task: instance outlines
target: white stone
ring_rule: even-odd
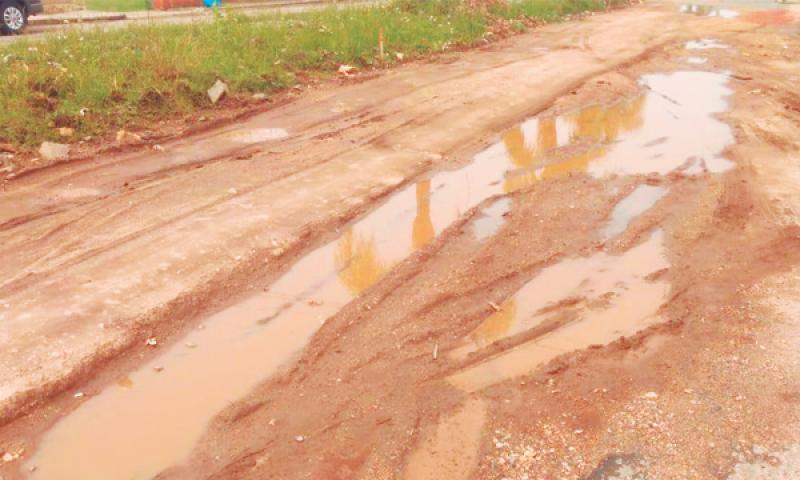
[[[69,145],[51,142],[43,142],[39,149],[40,155],[46,160],[50,161],[61,160],[65,160],[68,158],[70,149]]]
[[[209,98],[214,105],[225,96],[229,91],[227,84],[218,79],[210,89],[207,92]]]

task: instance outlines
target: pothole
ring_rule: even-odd
[[[680,12],[697,16],[715,17],[727,19],[737,18],[741,14],[737,10],[714,5],[690,4],[684,4],[679,7]]]
[[[631,335],[659,321],[658,311],[669,290],[669,283],[662,279],[652,279],[653,275],[669,266],[663,251],[663,234],[660,230],[653,233],[648,240],[620,255],[611,255],[603,252],[587,257],[569,258],[546,268],[500,306],[500,310],[483,321],[468,337],[462,346],[452,352],[454,358],[463,358],[497,341],[539,328],[543,332],[534,339],[451,376],[449,381],[467,391],[473,392],[517,376],[527,374],[557,356],[597,344],[602,345],[623,336]]]
[[[636,218],[654,206],[668,192],[665,187],[646,185],[640,185],[632,192],[617,204],[612,212],[610,221],[603,230],[603,235],[605,239],[609,239],[624,232],[632,220]]]

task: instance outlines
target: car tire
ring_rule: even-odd
[[[14,0],[0,0],[0,31],[4,34],[18,34],[23,31],[27,23],[27,17],[24,6],[20,3]]]

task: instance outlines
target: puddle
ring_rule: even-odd
[[[708,58],[701,57],[691,56],[693,57],[688,57],[686,60],[687,63],[692,64],[704,64],[708,62]]]
[[[582,172],[595,176],[646,174],[666,174],[680,171],[687,175],[724,172],[736,165],[722,156],[722,151],[735,141],[730,127],[714,116],[727,110],[727,97],[733,92],[727,87],[728,75],[721,73],[690,71],[682,71],[668,74],[644,75],[641,80],[644,92],[636,98],[610,106],[594,106],[555,118],[532,119],[506,134],[504,140],[505,152],[519,168],[509,173],[505,181],[506,191],[529,187],[542,180]]]
[[[687,41],[684,48],[691,50],[720,49],[725,49],[729,48],[729,46],[718,41],[718,40],[710,38],[704,39]]]
[[[67,480],[148,479],[185,458],[213,416],[272,375],[299,353],[326,319],[381,278],[392,267],[429,241],[464,213],[490,197],[528,187],[547,179],[582,172],[594,175],[666,172],[685,166],[690,155],[700,167],[717,172],[729,166],[719,154],[733,138],[728,127],[712,117],[725,108],[725,75],[684,71],[676,74],[646,76],[642,82],[650,88],[635,98],[609,106],[593,106],[555,118],[532,119],[506,133],[500,141],[475,156],[473,162],[460,169],[440,173],[404,189],[344,231],[341,237],[303,257],[270,288],[204,320],[205,329],[194,331],[145,366],[85,402],[48,432],[27,467],[36,467],[30,478]],[[499,200],[483,211],[473,232],[484,239],[499,227],[502,212],[510,206]],[[658,284],[632,282],[612,290],[626,303],[632,291],[643,296],[629,307],[633,313],[641,310]],[[510,317],[508,330],[524,328],[526,304],[535,300],[518,298],[516,308],[522,313]],[[276,129],[257,129],[237,138],[246,143],[276,138]],[[597,333],[592,343],[602,342],[604,330],[580,323],[580,330]],[[545,291],[555,298],[564,293],[544,284]],[[590,324],[604,316],[588,307],[594,313],[586,318]],[[579,288],[567,281],[565,286],[591,295],[586,286]],[[579,331],[571,348],[576,348],[582,337]],[[594,258],[584,269],[605,261]],[[491,342],[491,333],[476,342]],[[558,333],[549,342],[558,346]],[[611,329],[617,322],[609,321],[606,326]],[[624,331],[625,324],[612,331]],[[621,257],[601,257],[620,261]]]
[[[235,142],[248,144],[253,143],[258,143],[273,140],[277,140],[289,137],[287,130],[280,128],[252,128],[254,129],[236,130],[228,134],[222,135],[222,137]]]
[[[609,239],[625,231],[632,220],[648,210],[666,194],[667,189],[663,187],[644,185],[640,185],[630,194],[618,203],[612,212],[610,221],[603,231],[605,239]]]
[[[504,217],[510,210],[511,206],[511,202],[510,198],[505,197],[497,200],[487,207],[483,209],[472,223],[472,230],[476,239],[480,241],[493,236],[497,233],[504,222]]]
[[[728,75],[720,73],[685,71],[668,74],[645,75],[640,82],[648,91],[642,114],[643,121],[639,129],[624,135],[613,145],[609,147],[608,153],[590,165],[589,173],[598,176],[613,174],[664,174],[680,171],[685,174],[718,173],[731,169],[736,165],[722,155],[725,148],[735,142],[731,127],[714,116],[727,111],[727,97],[733,92],[727,87]]]
[[[534,339],[451,376],[448,381],[464,390],[473,392],[514,377],[528,373],[559,355],[598,344],[606,344],[622,336],[628,336],[660,321],[658,310],[670,289],[667,281],[648,279],[650,275],[669,266],[663,254],[663,234],[660,230],[655,232],[643,243],[618,256],[602,252],[588,257],[566,259],[544,270],[501,305],[501,310],[487,318],[468,338],[464,345],[452,352],[453,358],[464,358],[469,354],[495,342],[549,323],[562,325]]]
[[[435,480],[469,478],[478,463],[481,435],[486,418],[487,410],[486,400],[480,399],[470,399],[454,414],[442,420],[428,437],[423,439],[409,458],[404,477],[409,480]]]
[[[685,4],[680,6],[679,11],[683,13],[699,16],[717,17],[721,18],[730,19],[738,17],[741,14],[736,10],[718,6],[691,4]]]

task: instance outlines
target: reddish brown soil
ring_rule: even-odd
[[[796,171],[800,119],[795,92],[800,49],[794,17],[786,24],[701,18],[676,14],[674,9],[643,7],[543,29],[436,65],[414,66],[360,85],[321,91],[243,124],[287,128],[291,137],[276,143],[242,147],[212,133],[167,146],[173,158],[132,154],[48,169],[10,183],[7,192],[15,207],[1,209],[5,282],[0,285],[10,323],[0,336],[22,331],[0,355],[10,393],[4,395],[0,450],[23,454],[0,468],[4,478],[25,478],[24,466],[51,425],[83,403],[64,390],[69,387],[92,395],[156,354],[141,345],[149,336],[175,341],[208,313],[270,283],[309,248],[337,235],[335,230],[426,171],[461,166],[493,138],[529,115],[551,116],[595,106],[620,105],[639,95],[641,75],[682,70],[731,71],[729,111],[718,118],[731,126],[735,142],[723,152],[737,167],[724,173],[594,177],[582,168],[559,170],[555,163],[543,165],[545,177],[509,194],[511,207],[498,234],[478,242],[470,229],[489,199],[470,211],[325,322],[296,361],[215,417],[186,462],[164,471],[158,478],[589,478],[612,478],[617,459],[653,478],[728,478],[737,463],[755,461],[761,446],[773,453],[798,440],[798,263],[800,259],[800,177]],[[646,243],[657,229],[663,232],[665,268],[652,272],[646,280],[670,285],[656,325],[609,343],[580,348],[475,392],[455,386],[451,377],[571,324],[584,298],[569,298],[549,307],[554,316],[543,326],[498,340],[463,358],[451,354],[519,289],[561,260],[598,254],[620,255]],[[601,234],[616,204],[641,184],[667,188],[666,196],[609,241]],[[733,48],[686,51],[684,41],[712,36]],[[555,155],[562,160],[589,158],[593,146],[578,142]],[[230,205],[241,200],[271,211],[270,219],[247,217]],[[65,304],[82,306],[84,313],[67,322],[61,319]],[[620,114],[613,129],[636,129],[635,121]],[[706,64],[686,66],[686,56],[708,57]],[[441,445],[437,431],[463,439]],[[180,253],[184,258],[167,261],[163,252]],[[96,331],[101,317],[113,327]],[[50,352],[64,352],[56,366]],[[206,224],[187,223],[202,214]],[[57,187],[73,195],[47,193]]]

